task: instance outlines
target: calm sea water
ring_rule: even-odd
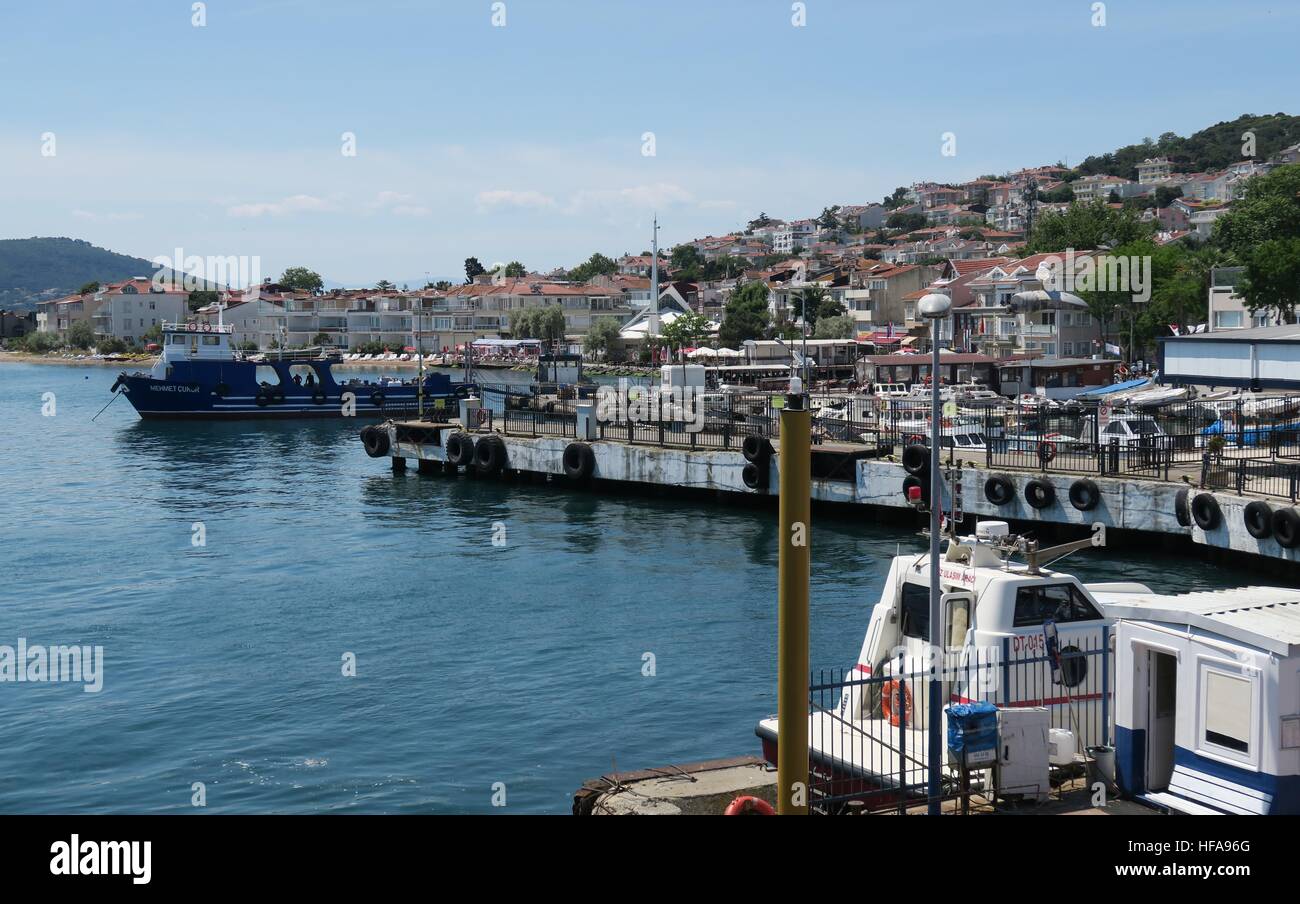
[[[141,422],[123,398],[92,423],[115,374],[107,369],[0,363],[0,541],[6,578],[0,588],[0,644],[96,644],[104,646],[104,689],[95,695],[74,684],[0,684],[0,812],[188,812],[195,781],[206,785],[208,811],[490,812],[494,783],[505,783],[508,812],[566,812],[581,780],[618,768],[637,768],[759,751],[752,726],[775,705],[776,510],[564,491],[555,487],[391,474],[386,462],[365,457],[351,422],[179,424]],[[814,525],[812,659],[815,668],[853,663],[891,555],[924,543],[904,530],[844,516],[819,519]],[[1231,585],[1249,578],[1202,563],[1129,549],[1073,557],[1069,566],[1086,579],[1141,580],[1172,590]],[[506,546],[492,546],[493,522],[505,523]],[[356,655],[357,677],[341,675],[346,653]],[[655,655],[656,677],[642,676],[644,653]],[[46,392],[54,392],[55,416],[41,416]],[[194,524],[203,523],[206,546],[192,545]]]

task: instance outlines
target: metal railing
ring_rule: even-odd
[[[1050,727],[1066,729],[1074,734],[1076,764],[1089,746],[1108,745],[1112,736],[1113,696],[1110,629],[1079,631],[1062,624],[1060,668],[1055,670],[1040,641],[1042,635],[1007,637],[991,648],[948,652],[959,659],[955,666],[943,665],[937,670],[911,670],[907,656],[901,653],[875,666],[884,674],[869,674],[860,667],[813,672],[810,684],[810,806],[813,812],[827,814],[894,810],[902,814],[928,802],[927,738],[930,681],[942,680],[945,703],[989,702],[1001,708],[1046,707]],[[1001,783],[998,767],[976,767],[964,773],[947,753],[946,731],[941,798],[954,799],[976,793],[991,801],[996,796],[1013,796],[1026,790]]]

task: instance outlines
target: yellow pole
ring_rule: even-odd
[[[809,649],[810,511],[810,413],[802,395],[790,394],[780,416],[779,495],[780,544],[779,548],[778,753],[777,812],[781,815],[807,815],[808,809]]]

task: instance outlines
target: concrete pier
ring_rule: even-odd
[[[1247,530],[1242,510],[1255,499],[1264,499],[1274,509],[1290,507],[1287,500],[1196,488],[1188,482],[1017,470],[989,470],[981,463],[959,462],[964,514],[1010,521],[1045,534],[1053,528],[1084,527],[1099,521],[1111,529],[1226,558],[1245,557],[1250,562],[1294,574],[1300,549],[1284,547],[1271,535],[1259,540]],[[505,471],[565,479],[564,450],[577,441],[589,446],[595,459],[591,481],[630,484],[650,490],[673,488],[715,497],[776,498],[779,481],[778,456],[771,457],[766,486],[747,487],[743,476],[747,461],[740,450],[712,450],[555,436],[517,436],[504,433],[467,431],[458,423],[397,422],[386,425],[395,472],[404,466],[406,458],[418,461],[421,474],[431,472],[425,462],[447,463],[446,439],[456,432],[470,432],[476,440],[495,435],[505,444]],[[812,495],[816,503],[878,515],[887,510],[910,515],[902,487],[907,474],[899,461],[866,457],[862,446],[827,444],[814,447]],[[1213,498],[1222,514],[1215,526],[1204,530],[1188,517],[1192,501],[1203,493]],[[1070,504],[1069,489],[1079,479],[1091,480],[1100,492],[1098,504],[1083,512]],[[1031,480],[1046,481],[1055,489],[1055,501],[1041,509],[1030,506],[1024,489]],[[1002,505],[993,504],[986,495],[985,483],[994,476],[1008,479],[1015,493]]]

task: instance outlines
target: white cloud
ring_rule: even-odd
[[[431,216],[432,210],[428,207],[418,203],[417,197],[411,194],[386,190],[379,192],[374,200],[366,205],[369,210],[386,212],[395,216],[410,217],[422,217]]]
[[[262,202],[234,205],[227,209],[228,215],[235,217],[281,216],[293,213],[308,212],[325,212],[333,209],[333,205],[328,201],[311,195],[299,194],[272,202]]]
[[[494,209],[500,207],[545,208],[555,206],[555,200],[549,196],[534,190],[517,191],[500,189],[479,192],[475,199],[480,209]]]
[[[595,208],[632,208],[644,211],[662,209],[678,203],[691,203],[693,195],[679,185],[661,182],[650,185],[641,185],[620,189],[582,190],[574,194],[566,210],[571,213],[580,213]]]

